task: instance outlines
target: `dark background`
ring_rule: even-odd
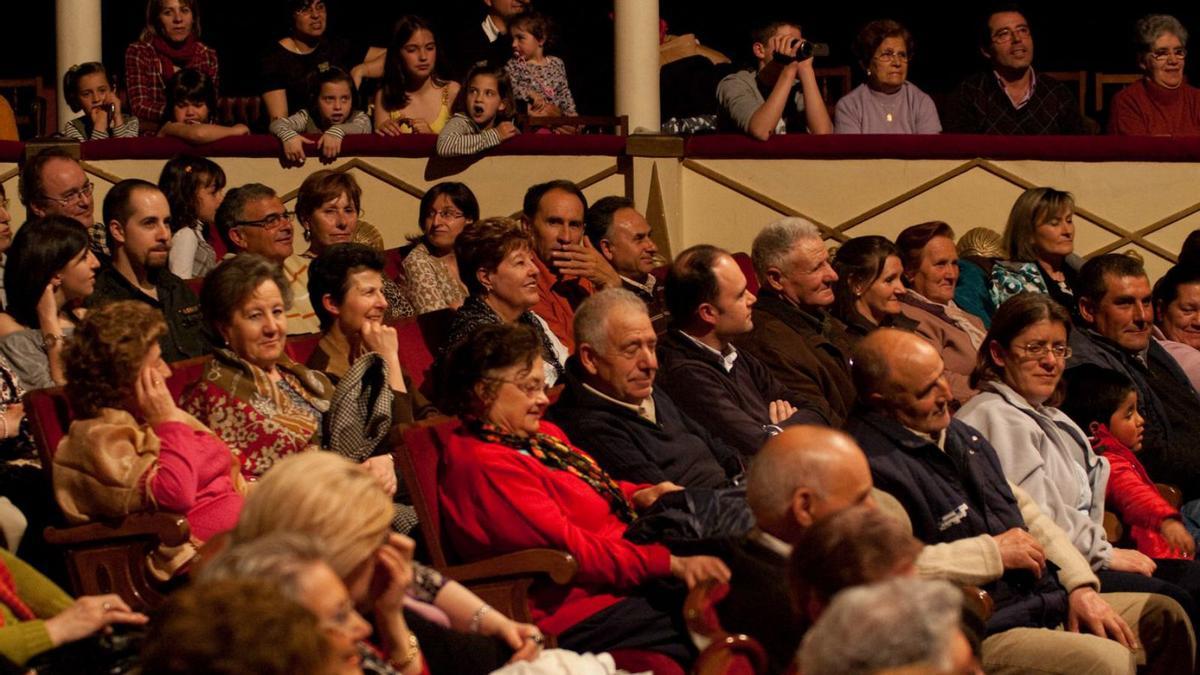
[[[775,17],[798,21],[809,39],[831,44],[832,54],[817,65],[854,64],[849,48],[860,26],[875,18],[892,18],[905,24],[915,34],[916,58],[910,68],[910,79],[930,93],[946,91],[963,76],[983,66],[975,42],[980,2],[894,4],[868,1],[822,4],[760,0],[749,3],[712,3],[693,0],[660,0],[661,14],[675,34],[693,32],[706,44],[741,62],[749,58],[749,34],[752,24]],[[1095,2],[1062,1],[1027,5],[1027,14],[1034,32],[1037,68],[1044,70],[1081,70],[1134,73],[1132,27],[1137,17],[1150,12],[1172,13],[1186,25],[1200,30],[1200,4],[1179,2],[1103,4]],[[556,52],[566,60],[572,89],[582,113],[609,114],[613,104],[611,3],[583,0],[538,0],[537,7],[558,20],[559,39]],[[290,16],[278,0],[201,0],[203,39],[220,53],[223,94],[255,94],[256,56],[264,44],[282,36]],[[484,13],[481,0],[447,0],[417,3],[404,0],[326,0],[330,8],[330,31],[365,43],[385,44],[387,31],[398,16],[412,11],[434,21],[440,42],[453,30],[475,30]],[[49,0],[5,3],[6,35],[0,43],[0,78],[42,76],[48,84],[54,81],[54,3]],[[144,0],[104,0],[104,60],[119,73],[126,44],[136,39],[143,25]]]

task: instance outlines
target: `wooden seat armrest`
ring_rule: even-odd
[[[132,514],[118,521],[90,523],[62,528],[46,527],[44,535],[47,542],[54,545],[73,545],[108,542],[121,539],[154,536],[162,543],[169,546],[177,546],[186,543],[190,538],[190,527],[184,515],[163,512]]]
[[[964,595],[964,602],[976,609],[976,612],[985,623],[992,615],[994,611],[994,600],[990,594],[985,590],[976,586],[967,585],[962,587],[962,591]]]
[[[544,574],[557,584],[564,585],[569,583],[574,577],[578,569],[578,562],[569,553],[551,549],[530,549],[474,562],[451,566],[439,571],[460,583]]]
[[[1155,486],[1158,490],[1160,494],[1170,505],[1176,509],[1182,508],[1183,500],[1183,494],[1180,488],[1171,484],[1161,483],[1155,483]]]

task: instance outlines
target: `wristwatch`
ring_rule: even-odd
[[[42,333],[43,341],[43,346],[44,350],[48,351],[57,344],[63,343],[66,340],[62,334],[47,333]]]

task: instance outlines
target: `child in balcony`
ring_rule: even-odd
[[[514,106],[511,87],[507,76],[496,67],[477,65],[470,70],[455,105],[456,113],[438,135],[436,150],[439,156],[448,157],[474,154],[487,150],[516,135],[518,131],[510,120]]]
[[[271,121],[268,129],[281,140],[284,156],[288,161],[298,165],[305,162],[305,146],[315,145],[324,161],[332,161],[339,155],[344,137],[349,134],[370,134],[372,130],[370,118],[362,111],[354,110],[355,88],[350,75],[340,68],[332,67],[315,74],[311,79],[311,98],[308,106],[286,118],[277,118]],[[300,134],[321,133],[320,140],[313,141]]]
[[[82,116],[69,121],[63,128],[62,135],[67,138],[80,141],[110,138],[133,138],[139,136],[139,123],[137,117],[121,113],[121,102],[116,93],[116,89],[103,64],[98,62],[89,62],[72,66],[65,74],[63,80],[63,91],[65,100],[73,112],[83,112]]]
[[[209,234],[214,232],[215,213],[223,200],[226,181],[226,174],[219,165],[207,158],[181,154],[168,161],[163,167],[158,184],[168,201],[172,218],[171,224],[172,234],[168,263],[169,271],[183,279],[203,277],[216,266],[218,254],[209,240]]]
[[[574,116],[578,113],[569,87],[564,63],[559,57],[545,55],[545,49],[553,43],[550,23],[544,15],[533,11],[526,11],[513,18],[509,24],[513,47],[513,57],[505,64],[505,70],[511,80],[515,99],[526,103],[531,116]]]
[[[181,69],[171,77],[166,86],[167,105],[164,112],[165,118],[158,132],[158,136],[172,136],[194,144],[205,144],[228,137],[250,134],[249,128],[243,124],[228,126],[211,123],[212,116],[217,107],[216,93],[211,77],[195,69]]]

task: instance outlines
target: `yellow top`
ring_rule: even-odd
[[[451,117],[450,107],[448,99],[450,87],[448,83],[442,89],[442,99],[440,109],[436,118],[430,122],[430,126],[432,133],[439,133]],[[396,120],[406,119],[408,117],[400,111],[388,111],[389,119]],[[406,123],[401,123],[400,127],[401,133],[414,133],[412,127]]]

